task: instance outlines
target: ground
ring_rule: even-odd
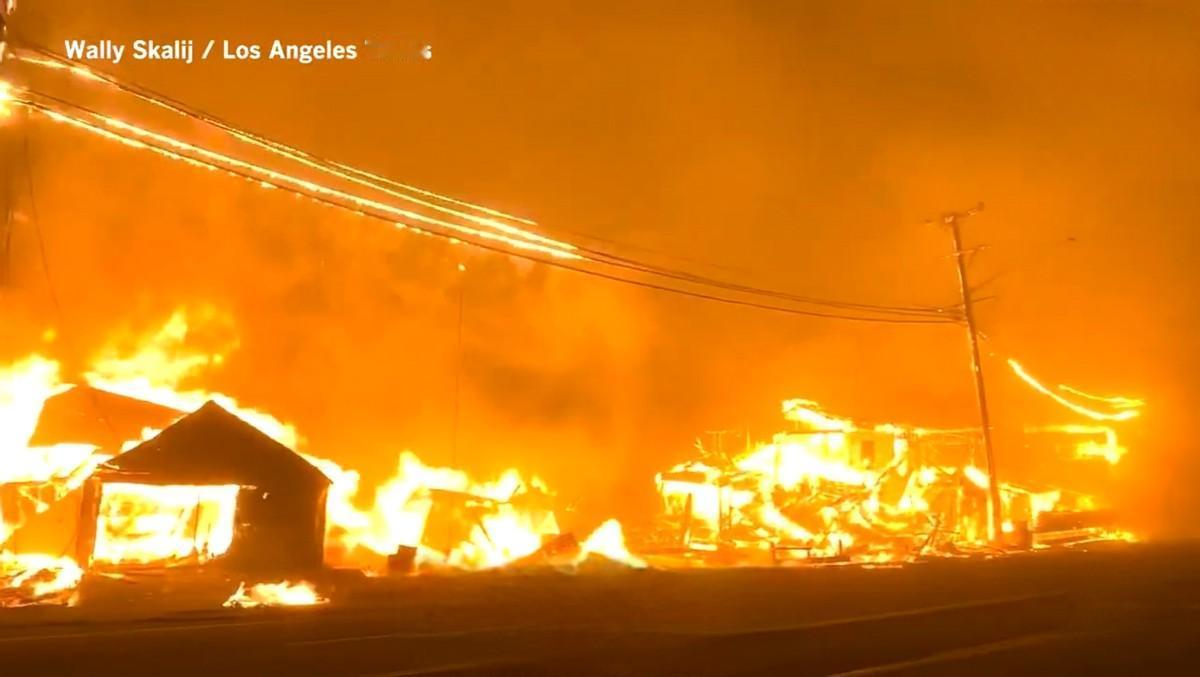
[[[574,574],[531,572],[373,579],[334,575],[321,583],[333,601],[319,608],[221,609],[227,584],[117,581],[90,584],[82,607],[71,609],[27,608],[0,611],[0,663],[4,674],[451,675],[1028,674],[1194,674],[1200,655],[1200,542],[1150,545],[1105,545],[1082,551],[1031,554],[990,559],[933,561],[896,568],[829,567],[671,571],[624,571],[606,567]]]

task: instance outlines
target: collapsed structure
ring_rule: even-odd
[[[878,562],[906,560],[929,554],[957,554],[996,546],[987,529],[988,477],[976,464],[980,448],[979,430],[932,430],[892,424],[861,426],[847,419],[830,416],[805,399],[784,401],[783,414],[793,425],[793,430],[776,434],[769,441],[733,455],[701,449],[700,457],[681,463],[656,477],[663,503],[663,520],[657,543],[659,551],[690,554],[726,551],[747,559],[764,552],[774,561],[784,558]],[[1125,536],[1112,530],[1111,513],[1096,510],[1096,499],[1081,492],[1002,481],[999,492],[1004,516],[1002,540],[1010,546],[1029,548],[1051,542]],[[1076,445],[1089,448],[1099,443],[1085,435]],[[1115,434],[1105,444],[1116,447]]]

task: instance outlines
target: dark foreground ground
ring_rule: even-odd
[[[518,573],[366,580],[332,579],[323,583],[333,602],[321,608],[220,610],[228,590],[123,581],[90,586],[82,609],[29,608],[0,611],[0,675],[480,675],[1125,674],[1200,674],[1200,543],[1096,547],[1090,552],[1043,553],[989,560],[936,561],[898,568],[827,567],[690,571],[592,571],[573,575]]]

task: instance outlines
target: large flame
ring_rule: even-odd
[[[427,465],[415,453],[400,452],[395,473],[367,495],[360,495],[361,475],[327,458],[300,453],[332,481],[327,500],[327,561],[334,564],[382,568],[388,557],[406,548],[415,551],[417,567],[494,568],[531,556],[560,534],[551,490],[538,478],[510,468],[492,480],[477,480],[461,470]],[[219,559],[233,544],[238,485],[191,486],[101,481],[98,486],[94,547],[80,563],[48,553],[17,552],[5,545],[0,579],[8,590],[20,591],[22,602],[65,601],[53,591],[70,591],[82,578],[83,566],[184,565]],[[285,446],[300,450],[305,444],[294,426],[260,410],[241,405],[232,397],[193,386],[210,370],[221,368],[235,341],[201,351],[192,339],[197,325],[224,324],[228,319],[211,309],[178,310],[164,325],[130,342],[115,342],[98,354],[83,377],[91,387],[186,412],[213,400]],[[79,486],[110,456],[89,445],[28,446],[46,399],[72,387],[61,380],[59,363],[36,354],[0,370],[0,485],[38,483],[39,492],[27,492],[37,514]],[[602,525],[580,546],[579,562],[592,553],[633,566],[645,565],[625,547],[621,526],[613,520]],[[235,596],[239,604],[259,603],[275,594],[281,601],[304,587],[256,586]],[[24,515],[0,515],[0,545],[22,524]],[[140,439],[124,442],[122,452],[159,433],[147,428]]]
[[[328,506],[329,540],[344,549],[352,561],[356,550],[364,550],[381,555],[393,554],[402,546],[419,547],[421,562],[467,568],[496,567],[526,556],[540,549],[545,536],[559,533],[554,513],[539,503],[550,497],[547,488],[536,476],[526,480],[518,470],[509,469],[493,482],[474,481],[464,471],[428,466],[410,452],[402,452],[395,475],[376,489],[372,508],[362,511],[353,504],[358,492],[359,476],[326,459],[307,457],[333,480]]]
[[[109,482],[102,485],[93,562],[109,564],[184,561],[204,561],[224,554],[232,544],[237,496],[240,488],[236,485],[192,486],[170,485],[153,485]]]
[[[634,568],[644,568],[648,565],[644,560],[632,554],[628,549],[626,545],[622,527],[616,519],[610,519],[601,524],[580,546],[580,554],[579,561],[586,560],[589,555],[598,555],[612,561],[622,563]]]
[[[161,328],[143,337],[132,352],[123,351],[117,346],[111,346],[98,356],[85,378],[88,385],[99,389],[172,408],[184,412],[195,410],[210,400],[215,402],[281,443],[294,449],[299,445],[299,437],[294,426],[280,421],[270,414],[240,405],[235,399],[226,395],[201,389],[183,389],[183,383],[209,368],[221,366],[226,357],[225,352],[237,344],[224,346],[224,350],[213,352],[197,351],[188,341],[192,321],[198,320],[208,323],[230,321],[212,309],[205,308],[189,312],[186,308],[177,310]]]
[[[0,483],[25,482],[43,482],[52,478],[69,476],[81,467],[88,464],[95,451],[95,446],[80,444],[67,444],[30,448],[28,443],[35,429],[46,399],[71,387],[60,381],[58,362],[34,354],[6,367],[0,367]]]
[[[778,556],[877,562],[987,549],[987,475],[974,464],[973,452],[953,458],[944,457],[943,441],[962,438],[965,431],[939,431],[892,424],[865,426],[827,413],[810,400],[784,401],[782,414],[794,427],[738,454],[705,454],[657,476],[668,525],[687,550],[745,548]],[[326,501],[326,563],[382,569],[491,568],[518,562],[583,562],[594,556],[640,568],[647,562],[629,550],[621,524],[609,519],[580,543],[560,531],[553,492],[538,478],[512,468],[487,481],[472,477],[464,470],[428,465],[412,452],[400,452],[392,477],[368,489],[357,471],[307,451],[295,426],[223,394],[197,387],[211,371],[222,367],[236,340],[199,348],[205,326],[229,321],[211,309],[180,310],[154,332],[101,350],[83,376],[89,386],[186,412],[214,400],[264,433],[297,451],[332,481]],[[217,561],[229,551],[235,537],[238,485],[194,486],[98,481],[94,547],[77,561],[54,552],[26,552],[9,545],[13,531],[82,484],[109,456],[90,445],[28,446],[46,400],[70,387],[54,359],[35,354],[0,369],[0,487],[16,487],[25,507],[17,514],[0,516],[0,603],[70,603],[87,566],[180,565]],[[1037,429],[1080,437],[1075,456],[1116,462],[1125,452],[1110,425],[1137,415],[1143,402],[1129,398],[1095,396],[1062,386],[1055,393],[1014,364],[1014,371],[1033,387],[1097,423],[1053,426]],[[1044,515],[1075,529],[1071,512],[1096,508],[1095,498],[1061,490],[1000,484],[1004,535],[1029,539]],[[310,584],[283,583],[240,587],[227,605],[309,604],[321,601]],[[1083,525],[1084,536],[1127,538],[1128,534]],[[1092,403],[1095,410],[1067,399],[1067,395]]]

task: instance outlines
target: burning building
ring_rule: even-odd
[[[996,545],[987,528],[989,477],[977,466],[979,430],[933,430],[892,424],[864,425],[823,413],[812,401],[787,400],[782,411],[794,428],[736,455],[702,452],[699,458],[678,465],[657,477],[664,519],[660,537],[682,552],[735,551],[751,557],[755,551],[770,552],[773,561],[781,556],[823,560],[880,561],[906,560],[926,554],[985,551]],[[1097,512],[1093,497],[1060,488],[1005,482],[1000,485],[1003,538],[1010,545],[1028,547],[1057,540],[1064,528],[1072,531],[1067,538],[1091,538],[1112,529],[1111,513]]]
[[[92,498],[83,500],[85,514],[81,524],[95,530],[81,535],[80,548],[98,562],[204,560],[218,556],[230,567],[251,570],[302,570],[319,568],[323,562],[326,500],[330,479],[299,455],[211,401],[148,440],[112,460],[84,486]]]
[[[401,451],[393,477],[360,493],[360,473],[306,451],[295,427],[267,413],[245,407],[223,393],[180,388],[181,379],[223,362],[221,354],[196,353],[183,343],[188,333],[187,315],[181,310],[131,353],[113,352],[94,362],[82,386],[62,382],[57,361],[33,355],[0,369],[0,594],[0,605],[70,602],[87,572],[125,575],[136,569],[176,570],[197,565],[248,574],[252,578],[290,578],[320,567],[348,567],[384,573],[388,558],[401,551],[410,555],[409,569],[483,569],[511,564],[545,549],[548,542],[571,541],[576,547],[553,563],[571,566],[595,555],[635,565],[638,561],[625,549],[620,525],[611,520],[580,541],[559,532],[552,491],[538,478],[510,468],[492,481],[478,481],[461,470],[427,465],[411,452]]]

